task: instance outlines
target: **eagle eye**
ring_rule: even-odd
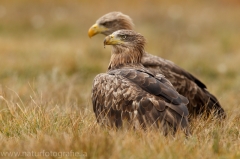
[[[110,22],[106,21],[108,22],[105,22],[101,23],[101,25],[106,27],[109,26]]]
[[[119,37],[123,40],[125,40],[127,37],[127,35],[119,35]]]

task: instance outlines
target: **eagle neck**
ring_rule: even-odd
[[[118,45],[114,45],[112,48],[112,53],[111,58],[108,69],[115,68],[121,65],[133,64],[137,64],[141,63],[141,59],[142,57],[144,52],[145,52],[143,48],[140,49],[136,47],[133,47],[131,48]]]

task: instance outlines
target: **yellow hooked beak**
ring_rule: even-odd
[[[108,30],[109,29],[105,27],[97,24],[94,24],[94,25],[90,27],[88,31],[88,35],[90,38],[95,35],[103,32],[104,31]]]
[[[122,41],[116,37],[112,34],[110,35],[106,37],[105,36],[104,43],[104,48],[105,46],[106,45],[115,45],[123,43],[123,41]]]

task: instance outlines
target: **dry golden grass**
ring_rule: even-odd
[[[0,142],[0,158],[9,158],[18,155],[23,155],[19,158],[43,158],[47,157],[56,158],[60,157],[65,158],[155,158],[240,158],[240,72],[239,68],[240,54],[240,4],[237,0],[207,1],[197,1],[185,0],[172,2],[164,1],[129,1],[125,0],[112,3],[110,0],[97,1],[75,0],[71,1],[61,0],[53,2],[45,0],[38,1],[22,0],[14,1],[2,0],[0,6]],[[106,70],[110,56],[110,47],[104,49],[102,44],[104,36],[97,36],[90,40],[87,36],[87,31],[97,18],[110,11],[120,11],[131,16],[136,24],[135,29],[146,37],[148,42],[146,50],[151,53],[173,61],[193,74],[203,81],[211,92],[216,95],[227,112],[228,118],[220,124],[211,118],[207,120],[197,119],[191,123],[192,135],[188,140],[180,133],[174,137],[165,137],[157,131],[141,131],[123,130],[117,131],[100,128],[96,123],[90,100],[91,84],[95,75]]]

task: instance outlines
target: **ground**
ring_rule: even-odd
[[[239,68],[240,54],[240,4],[238,0],[200,1],[192,0],[172,1],[148,1],[126,0],[113,2],[109,0],[97,1],[78,0],[69,1],[65,0],[53,1],[42,0],[37,1],[25,0],[12,1],[2,0],[0,4],[0,141],[0,157],[5,158],[20,156],[22,158],[43,158],[47,157],[56,158],[60,157],[65,158],[130,158],[134,159],[143,158],[240,158],[240,107],[240,72]],[[101,16],[111,11],[120,11],[131,16],[135,24],[135,30],[145,36],[147,40],[146,50],[150,53],[171,60],[197,77],[207,85],[209,91],[216,95],[226,112],[228,117],[220,123],[211,118],[207,120],[197,119],[191,122],[192,136],[187,139],[180,133],[174,137],[165,137],[159,132],[153,130],[145,132],[141,131],[125,130],[116,131],[100,128],[97,124],[92,108],[90,97],[93,78],[99,73],[106,71],[110,57],[110,47],[103,48],[103,34],[90,39],[87,35],[88,28]]]

